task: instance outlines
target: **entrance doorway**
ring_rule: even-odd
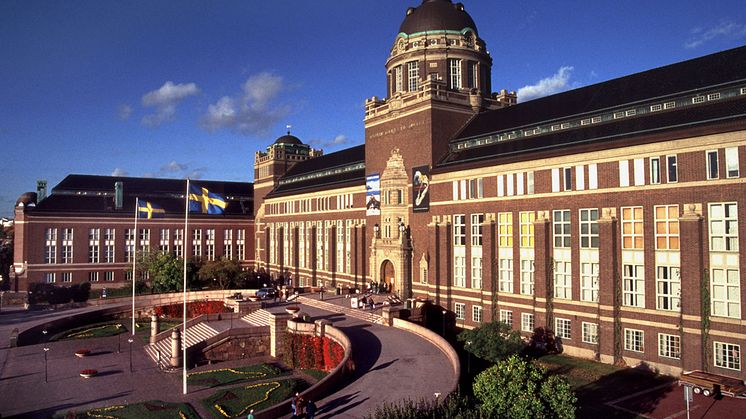
[[[381,274],[381,278],[380,279],[381,283],[385,283],[391,293],[395,293],[396,291],[395,283],[394,279],[395,277],[395,273],[394,266],[390,260],[385,260],[382,265],[380,270]]]

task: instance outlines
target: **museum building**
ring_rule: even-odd
[[[746,379],[740,350],[746,343],[744,312],[741,237],[738,220],[744,215],[746,192],[740,163],[746,158],[746,47],[738,48],[521,103],[513,92],[490,93],[492,59],[464,5],[446,0],[424,0],[420,6],[408,9],[385,64],[387,96],[365,101],[365,144],[324,155],[288,133],[255,156],[255,263],[299,285],[364,287],[373,280],[404,298],[426,298],[454,313],[459,326],[473,327],[496,318],[529,335],[538,326],[553,330],[567,354],[632,365],[644,362],[667,373],[700,368]]]

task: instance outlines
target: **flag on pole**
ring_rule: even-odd
[[[189,212],[197,212],[205,214],[223,214],[224,211],[227,205],[226,199],[221,195],[211,192],[206,188],[191,183],[189,186],[188,203],[189,201]]]
[[[151,202],[147,201],[138,201],[138,208],[137,210],[138,214],[138,218],[144,218],[148,219],[165,217],[165,210],[161,206]]]

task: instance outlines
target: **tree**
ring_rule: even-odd
[[[512,330],[511,326],[505,323],[497,321],[493,321],[482,325],[472,330],[465,330],[458,335],[457,339],[465,343],[465,349],[480,358],[496,363],[502,360],[506,357],[520,352],[525,346],[520,334],[520,332]]]
[[[157,293],[162,292],[181,291],[183,280],[183,260],[177,258],[172,253],[158,252],[145,255],[142,269],[149,273],[153,291]]]
[[[199,269],[198,273],[198,277],[203,281],[209,282],[212,281],[216,282],[219,287],[224,290],[231,287],[231,286],[239,281],[242,273],[240,264],[237,260],[222,258],[220,260],[208,261],[203,264]]]
[[[576,399],[568,384],[560,376],[548,376],[546,369],[514,354],[506,360],[502,361],[479,374],[476,378],[473,387],[475,396],[481,403],[481,411],[489,417],[525,419],[540,418],[555,418],[566,419],[575,417],[575,407]]]

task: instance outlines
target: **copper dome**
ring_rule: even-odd
[[[454,4],[449,0],[423,0],[422,4],[418,7],[414,8],[408,8],[406,16],[400,27],[399,32],[409,35],[422,32],[448,30],[461,32],[466,28],[471,28],[476,34],[477,30],[476,25],[471,17],[465,10],[463,4],[459,3]]]

